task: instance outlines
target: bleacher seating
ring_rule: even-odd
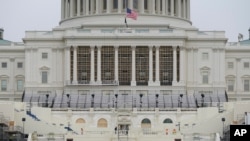
[[[157,108],[155,107],[162,108],[192,108],[212,106],[218,106],[218,103],[227,102],[227,98],[225,93],[220,93],[222,94],[216,93],[217,94],[211,93],[203,94],[199,93],[195,93],[191,95],[183,94],[157,94],[152,93],[146,94],[131,94],[121,93],[116,95],[116,94],[105,93],[93,94],[72,94],[68,93],[58,94],[52,94],[47,97],[43,94],[44,95],[34,94],[30,94],[26,93],[24,96],[24,101],[30,103],[31,105],[34,104],[42,107],[46,107],[46,106],[54,108],[71,108],[84,109],[93,107],[96,108],[113,108],[111,107],[118,108],[131,108],[135,107],[140,108]],[[156,95],[159,97],[157,99]]]

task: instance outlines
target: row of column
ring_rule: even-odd
[[[118,4],[118,7],[113,7],[114,0],[61,0],[61,20],[65,19],[70,18],[77,16],[84,15],[88,15],[104,13],[122,13],[125,6],[126,7],[133,9],[134,9],[133,0],[128,0],[128,5],[126,6],[124,4],[123,0],[116,0]],[[190,19],[190,0],[137,0],[138,7],[137,7],[136,11],[137,11],[141,14],[147,13],[151,14],[166,15],[176,16],[181,18]],[[104,9],[104,5],[106,5],[106,9]]]
[[[149,78],[148,85],[154,85],[159,86],[160,84],[160,57],[159,51],[160,47],[158,46],[155,47],[156,52],[155,53],[156,57],[155,60],[155,69],[156,71],[155,76],[155,80],[153,83],[153,46],[149,46]],[[90,70],[91,74],[90,79],[90,84],[102,84],[101,71],[101,50],[102,46],[97,46],[97,80],[95,83],[95,46],[91,46],[91,61],[91,66]],[[180,47],[180,79],[179,83],[184,85],[185,77],[185,67],[186,69],[185,62],[185,51],[183,47]],[[132,73],[131,86],[136,86],[136,46],[131,46],[132,50]],[[174,85],[177,84],[177,46],[173,46],[173,80],[172,84]],[[65,58],[66,76],[65,80],[70,80],[70,47],[66,47],[68,48],[65,48]],[[73,55],[73,84],[77,84],[77,46],[74,46]],[[115,66],[114,77],[115,81],[119,82],[118,67],[118,52],[119,46],[115,46]]]

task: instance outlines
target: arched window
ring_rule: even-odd
[[[107,128],[107,120],[102,118],[103,119],[99,119],[97,125],[98,128]]]
[[[165,124],[169,124],[174,122],[169,118],[166,119],[162,122]]]
[[[151,121],[147,118],[146,118],[142,120],[141,124],[141,128],[151,128]]]
[[[84,119],[82,118],[80,118],[76,120],[76,124],[82,124],[86,123]]]

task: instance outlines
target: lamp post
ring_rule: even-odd
[[[204,99],[205,95],[203,94],[201,94],[202,99],[202,103],[201,107],[204,107]]]
[[[114,108],[114,96],[112,99],[112,108]]]
[[[222,138],[224,138],[224,134],[225,130],[224,128],[226,128],[224,126],[226,118],[225,120],[224,116],[221,120],[223,124],[222,131]]]
[[[140,111],[142,107],[142,100],[143,94],[140,94]]]
[[[158,108],[158,100],[159,94],[154,95],[156,96],[156,108]]]
[[[45,107],[48,107],[49,95],[50,94],[46,94],[46,95]]]
[[[182,100],[183,94],[180,94],[179,101],[179,107],[182,108]]]
[[[67,103],[69,109],[70,107],[70,94],[66,94],[68,102],[67,100]]]
[[[24,124],[26,120],[26,118],[22,118],[23,126],[23,134],[26,134],[24,133],[25,131],[24,128],[25,130]]]
[[[115,94],[116,101],[115,102],[115,106],[117,109],[117,102],[118,94]]]
[[[91,108],[95,107],[94,106],[94,100],[95,94],[90,95],[92,96],[91,104]]]

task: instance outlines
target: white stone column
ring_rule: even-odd
[[[61,20],[65,19],[65,0],[61,0]]]
[[[165,14],[168,15],[169,15],[168,7],[169,5],[168,1],[170,0],[166,0],[165,5]]]
[[[69,5],[67,0],[65,0],[65,19],[69,17]]]
[[[151,0],[151,14],[155,14],[155,0]]]
[[[194,56],[193,54],[194,58],[193,61],[194,59],[194,65],[193,69],[195,70],[193,70],[194,82],[193,80],[194,86],[196,86],[198,81],[197,76],[198,70],[197,72],[198,68],[198,65],[197,60],[199,59],[198,56],[198,48],[197,47],[193,47],[193,52]]]
[[[181,17],[182,14],[181,13],[182,9],[181,4],[181,0],[178,0],[178,6],[177,4],[178,10],[178,17]]]
[[[91,4],[90,2],[91,6],[90,4],[90,14],[94,14],[94,9],[95,5],[94,4],[95,0],[90,0]]]
[[[132,50],[132,75],[131,86],[136,86],[136,46],[131,46]]]
[[[122,0],[118,0],[118,13],[122,13],[122,7],[123,1]]]
[[[90,84],[94,84],[95,82],[95,46],[90,46],[91,52],[91,65],[90,63],[91,67],[91,71],[90,69],[91,73],[90,80]]]
[[[65,73],[64,71],[65,75],[64,73],[65,78],[64,82],[65,80],[65,85],[69,84],[70,82],[71,84],[70,79],[70,47],[68,46],[69,47],[65,47],[64,51],[65,55],[65,61],[64,59],[65,63]]]
[[[225,50],[222,48],[220,48],[219,51],[219,55],[220,59],[219,57],[220,61],[219,59],[220,63],[219,62],[220,69],[220,85],[223,86],[225,85]]]
[[[165,15],[166,9],[165,5],[166,7],[166,0],[162,0],[162,6],[161,4],[162,8],[162,15]]]
[[[160,86],[160,76],[159,78],[160,74],[160,65],[159,67],[160,63],[160,56],[159,52],[160,46],[156,46],[155,49],[156,47],[156,52],[155,56],[156,54],[155,62],[156,60],[155,65],[156,63],[155,73],[156,77],[155,75],[155,84],[156,86]]]
[[[111,3],[110,5],[111,1],[112,0],[107,0],[107,8],[106,13],[111,13]]]
[[[77,46],[74,46],[73,49],[74,49],[73,58],[73,84],[77,84]]]
[[[119,71],[118,66],[118,60],[119,62],[118,57],[118,52],[119,46],[114,46],[115,50],[115,81],[118,82],[119,80],[118,72],[119,74],[118,69]]]
[[[144,12],[144,0],[140,0],[138,1],[139,3],[139,11],[142,15]]]
[[[99,9],[100,11],[99,7],[100,9],[100,2],[99,4],[100,0],[96,0],[95,5],[96,3],[96,9],[95,13],[98,14],[99,14]]]
[[[70,17],[73,17],[74,15],[74,0],[70,0]]]
[[[97,55],[97,82],[95,83],[99,84],[102,84],[101,71],[101,49],[102,47],[101,46],[97,46],[98,50]]]
[[[187,19],[191,20],[190,19],[190,0],[187,0]]]
[[[239,75],[241,71],[240,67],[241,69],[241,61],[242,63],[241,58],[236,58],[236,79],[235,77],[236,81],[235,79],[236,83],[235,81],[236,86],[235,90],[237,91],[235,92],[240,92],[244,90],[244,83],[240,80],[242,80],[241,76]],[[220,52],[220,50],[217,51]]]
[[[186,11],[187,13],[186,9],[187,5],[186,7],[187,3],[186,5],[186,0],[183,0],[183,18],[185,18],[186,20],[187,16]]]
[[[184,84],[185,80],[185,72],[186,74],[185,67],[186,63],[185,52],[185,48],[184,47],[180,47],[180,84]]]
[[[160,0],[156,0],[156,5],[157,3],[156,8],[158,16],[160,13],[160,9],[161,5]]]
[[[149,86],[153,85],[153,46],[149,46],[149,79],[148,84]]]
[[[88,15],[89,15],[89,0],[85,0],[85,14]]]
[[[175,12],[174,7],[174,0],[171,0],[171,16],[174,16],[174,10]]]
[[[81,14],[81,5],[79,4],[81,4],[80,1],[81,0],[77,0],[77,16],[80,16]]]
[[[128,0],[128,8],[133,9],[133,0]]]
[[[177,46],[173,46],[173,80],[172,85],[175,85],[177,82]]]

